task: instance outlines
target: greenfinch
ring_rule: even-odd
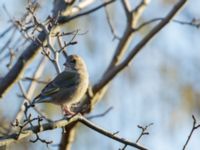
[[[84,61],[80,56],[74,55],[70,55],[65,63],[65,67],[64,71],[59,74],[49,83],[43,88],[41,92],[38,96],[34,98],[32,104],[41,103],[51,103],[55,104],[60,105],[65,115],[71,115],[75,113],[70,110],[70,109],[73,103],[74,104],[79,103],[86,92],[89,82],[89,77],[88,73],[87,68]]]

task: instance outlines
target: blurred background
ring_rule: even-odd
[[[182,149],[192,127],[192,114],[194,114],[199,122],[200,122],[200,59],[200,30],[194,27],[171,22],[148,43],[138,54],[133,60],[130,66],[128,67],[115,78],[111,84],[108,91],[89,116],[101,113],[112,106],[114,108],[107,115],[101,118],[97,118],[92,121],[111,132],[119,131],[119,135],[135,142],[140,133],[137,125],[144,126],[153,123],[148,130],[150,134],[143,137],[139,143],[152,150],[175,150]],[[70,31],[78,29],[82,32],[87,34],[77,36],[77,40],[78,44],[68,47],[68,53],[73,53],[78,54],[83,57],[86,62],[89,71],[91,84],[93,84],[100,79],[111,59],[119,40],[114,40],[106,19],[105,10],[101,10],[73,21],[68,24],[63,26],[63,31]],[[83,125],[79,125],[76,138],[72,148],[74,150],[116,150],[124,146],[99,134],[88,128]],[[13,120],[20,106],[22,99],[17,96],[20,92],[18,85],[16,83],[12,88],[0,101],[0,114],[1,128],[8,127],[10,122]],[[0,0],[0,32],[4,31],[10,24],[9,22],[10,18],[19,19],[25,12],[27,0]],[[54,130],[41,133],[41,137],[55,142],[47,148],[45,144],[38,142],[36,144],[30,143],[27,139],[21,142],[9,146],[9,149],[33,150],[38,149],[57,149],[56,144],[59,144],[61,135],[61,129]],[[152,0],[145,10],[141,18],[140,23],[154,18],[164,17],[170,10],[176,1],[174,0]],[[111,21],[118,36],[122,36],[126,23],[125,15],[123,9],[119,0],[108,6],[109,13]],[[200,10],[199,12],[200,1],[196,0],[189,0],[184,8],[174,19],[185,21],[190,21],[195,18],[200,19]],[[51,12],[53,0],[41,0],[37,16],[42,22]],[[46,113],[51,119],[59,119],[61,116],[59,107],[49,105],[41,105],[40,109]],[[48,81],[55,77],[56,73],[54,67],[51,63],[47,62],[41,79]],[[193,135],[187,148],[193,150],[198,150],[200,146],[200,130],[197,130]],[[136,43],[141,40],[153,25],[153,24],[136,33],[129,49],[133,48]],[[26,70],[24,76],[32,76],[33,72],[41,59],[42,55],[39,53]],[[2,59],[0,66],[0,76],[5,75],[9,70],[6,66],[8,59]],[[20,55],[25,48],[27,44],[23,44],[16,55]],[[140,0],[131,1],[133,7],[137,6]],[[1,38],[0,48],[4,45],[4,41],[7,37]],[[36,93],[38,93],[44,85],[39,84]],[[87,9],[92,8],[103,1],[99,1]],[[23,82],[24,86],[28,87],[29,82]],[[15,39],[21,34],[17,33]],[[67,42],[70,37],[66,37]],[[0,57],[4,57],[3,52]],[[127,146],[127,150],[132,149]],[[8,12],[5,11],[5,6]]]

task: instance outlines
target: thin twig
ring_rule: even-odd
[[[138,125],[138,128],[142,130],[137,140],[136,141],[137,144],[139,141],[142,137],[142,136],[147,135],[149,135],[149,131],[148,133],[147,130],[151,125],[152,127],[153,123],[149,123],[151,124],[145,126],[145,127]]]
[[[196,27],[198,30],[200,27],[200,21],[197,19],[193,19],[190,21],[185,21],[174,19],[173,18],[172,22],[175,23],[183,25],[188,25],[189,26]],[[137,27],[135,28],[133,28],[134,33],[136,31],[138,31],[142,28],[153,23],[164,20],[164,18],[156,18],[152,19],[143,23]]]
[[[19,81],[18,84],[22,93],[23,97],[24,99],[25,97],[25,100],[23,104],[23,105],[28,102],[29,104],[31,101],[31,99],[29,99],[28,94],[27,94],[21,81]],[[46,118],[46,116],[40,111],[35,107],[34,108],[34,109],[39,115],[47,120],[48,120],[50,119]],[[18,119],[19,119],[20,118],[15,118]],[[26,102],[26,100],[27,100],[27,101]],[[26,111],[26,110],[25,109],[25,111]],[[18,120],[18,121],[19,121],[20,120]]]
[[[120,40],[120,38],[116,33],[114,28],[111,22],[111,18],[109,17],[109,13],[107,9],[107,7],[104,7],[105,12],[106,16],[106,19],[110,29],[113,36],[113,40],[118,39],[116,40]]]
[[[188,145],[189,141],[190,141],[194,131],[199,128],[200,128],[200,123],[198,124],[197,125],[196,119],[194,115],[192,115],[193,123],[193,125],[188,137],[184,145],[182,150],[185,150],[187,145]]]
[[[0,38],[4,37],[7,33],[11,31],[12,28],[13,30],[13,25],[8,26],[0,35]]]
[[[114,107],[109,107],[106,111],[100,114],[94,115],[87,117],[88,120],[97,119],[95,118],[103,117],[109,113],[113,108]]]
[[[10,69],[10,68],[12,65],[15,57],[15,53],[13,49],[9,48],[10,61],[9,62],[6,66]]]
[[[26,81],[32,81],[42,84],[48,84],[50,82],[48,81],[44,81],[34,78],[29,77],[25,77],[21,80]]]

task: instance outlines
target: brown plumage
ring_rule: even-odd
[[[88,74],[86,66],[82,58],[76,55],[70,55],[67,60],[65,64],[65,70],[54,78],[50,83],[46,85],[38,96],[33,100],[33,104],[40,103],[51,103],[59,105],[67,109],[66,112],[71,111],[67,108],[72,105],[71,104],[79,102],[84,95],[88,87],[89,80],[88,79]]]

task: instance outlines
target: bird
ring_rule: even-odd
[[[89,83],[89,77],[86,65],[84,61],[80,56],[76,55],[69,55],[67,58],[66,62],[64,64],[65,68],[64,71],[59,74],[49,83],[42,89],[40,94],[33,99],[32,104],[33,106],[38,103],[50,103],[58,105],[60,105],[63,111],[64,115],[74,115],[75,113],[70,110],[70,109],[72,105],[80,102],[87,90]]]

